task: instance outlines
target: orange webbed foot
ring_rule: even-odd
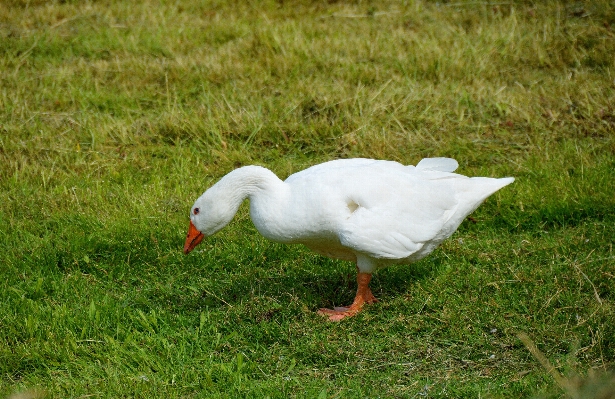
[[[369,287],[369,282],[371,279],[371,274],[359,272],[357,276],[358,287],[356,296],[352,304],[348,307],[336,307],[333,309],[327,309],[323,308],[318,311],[318,314],[324,315],[328,317],[330,321],[340,321],[347,317],[351,317],[357,314],[362,308],[365,303],[371,304],[379,301],[374,296]]]
[[[353,309],[350,307],[336,307],[333,309],[327,309],[325,308],[319,309],[318,314],[326,316],[331,321],[340,321],[347,317],[351,317],[357,314],[360,311],[357,309]]]

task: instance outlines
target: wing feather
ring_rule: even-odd
[[[449,181],[443,180],[429,181],[414,179],[410,177],[406,177],[404,186],[392,187],[387,192],[386,200],[371,208],[360,206],[347,220],[340,233],[340,240],[343,245],[376,258],[391,259],[400,259],[408,257],[422,248],[425,242],[432,240],[440,233],[443,227],[458,206],[458,202]],[[361,200],[356,202],[361,205]]]
[[[444,172],[451,172],[455,171],[458,167],[458,163],[455,159],[442,157],[438,157],[434,158],[425,158],[420,161],[416,166],[417,169],[422,170],[428,170]]]

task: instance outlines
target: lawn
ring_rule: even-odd
[[[615,4],[605,0],[571,2],[327,1],[77,1],[7,0],[0,7],[0,397],[23,398],[186,398],[359,398],[564,397],[563,380],[573,398],[580,382],[615,369]],[[517,178],[515,182],[488,199],[448,241],[421,262],[378,271],[371,285],[379,301],[355,317],[335,324],[316,314],[317,309],[351,302],[356,288],[354,265],[321,257],[302,247],[271,243],[256,233],[244,203],[233,222],[186,257],[182,252],[190,206],[207,187],[236,167],[251,164],[267,166],[282,178],[311,165],[337,158],[368,157],[413,164],[430,155],[457,158],[462,175]]]

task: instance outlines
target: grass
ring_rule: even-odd
[[[610,1],[560,2],[368,2],[249,2],[147,1],[55,2],[11,0],[0,5],[0,277],[0,397],[268,397],[272,398],[453,397],[521,397],[566,395],[516,335],[526,333],[558,372],[571,378],[605,372],[615,365],[615,261],[613,249],[615,230],[615,32],[615,8]],[[382,300],[351,320],[330,324],[314,313],[320,307],[348,303],[354,295],[354,265],[320,257],[301,247],[277,245],[257,235],[244,206],[232,224],[188,256],[181,254],[190,204],[214,181],[240,164],[266,165],[282,177],[325,160],[358,156],[391,159],[414,164],[427,155],[456,157],[464,175],[515,176],[516,182],[488,200],[441,248],[416,265],[384,269],[373,278],[374,293]]]

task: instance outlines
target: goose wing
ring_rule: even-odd
[[[447,179],[439,172],[435,172],[436,181],[426,178],[426,173],[414,174],[406,174],[368,183],[373,187],[358,194],[354,200],[356,208],[344,223],[339,235],[341,244],[356,251],[379,259],[399,259],[406,258],[421,249],[426,242],[439,238],[445,225],[458,208],[459,203],[451,179],[464,176],[454,175]]]

